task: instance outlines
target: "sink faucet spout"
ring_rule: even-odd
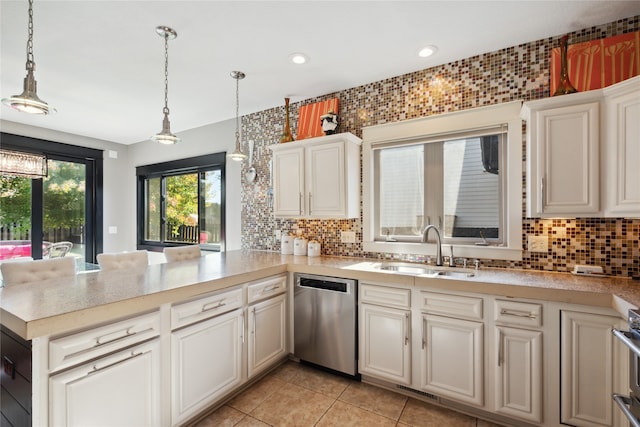
[[[438,228],[434,225],[427,225],[423,232],[422,241],[423,243],[427,242],[428,238],[429,231],[433,229],[436,235],[436,266],[442,266],[443,264],[441,245],[441,237]]]

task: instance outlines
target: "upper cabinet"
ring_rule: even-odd
[[[527,121],[527,217],[640,217],[640,189],[636,183],[640,181],[640,171],[636,166],[640,160],[640,76],[603,89],[543,99],[525,103],[520,116]]]
[[[603,195],[605,199],[605,216],[614,217],[640,217],[640,76],[604,89],[604,103],[607,116],[605,119],[607,124],[602,152],[604,169],[608,172],[605,177],[605,186],[607,190]]]
[[[349,132],[289,143],[270,146],[272,151],[274,202],[274,213],[275,217],[296,218],[357,218],[360,214],[360,150],[361,140]]]

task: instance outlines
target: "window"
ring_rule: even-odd
[[[516,102],[367,128],[363,129],[364,165],[364,250],[380,252],[426,254],[435,252],[433,245],[422,243],[422,233],[427,224],[435,225],[439,230],[444,244],[456,247],[455,256],[509,259],[519,259],[521,255],[522,187],[522,125],[518,116],[521,103]]]
[[[219,153],[141,167],[137,167],[138,185],[138,248],[149,248],[190,244],[200,244],[204,250],[224,251],[224,177],[225,153]]]
[[[27,257],[38,259],[56,255],[72,256],[83,262],[95,262],[95,255],[102,251],[102,150],[98,150],[2,133],[2,147],[9,150],[47,155],[48,176],[42,179],[0,176],[0,192],[2,199],[2,208],[0,212],[0,259]],[[57,250],[65,247],[65,252]]]

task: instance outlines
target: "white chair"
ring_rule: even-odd
[[[70,257],[68,258],[64,257],[62,258],[47,259],[4,263],[0,264],[0,271],[2,275],[4,286],[8,286],[60,277],[71,277],[76,275],[76,263],[74,258]]]
[[[201,255],[201,251],[199,245],[189,245],[191,246],[169,247],[164,247],[164,254],[167,262],[171,262],[180,261],[199,258]]]
[[[101,271],[127,269],[136,269],[145,268],[149,265],[148,258],[148,252],[145,250],[136,250],[138,251],[115,253],[105,253],[97,255],[97,260]]]

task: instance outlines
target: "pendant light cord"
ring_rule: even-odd
[[[29,0],[28,17],[28,37],[26,49],[27,56],[26,69],[33,71],[35,68],[33,53],[33,0]]]
[[[236,77],[236,130],[235,134],[236,138],[236,150],[237,148],[239,152],[240,150],[240,142],[239,121],[239,83],[240,77]]]
[[[169,35],[168,33],[164,35],[165,43],[165,82],[164,80],[165,86],[165,105],[163,111],[164,114],[169,114],[168,101],[168,43]]]

